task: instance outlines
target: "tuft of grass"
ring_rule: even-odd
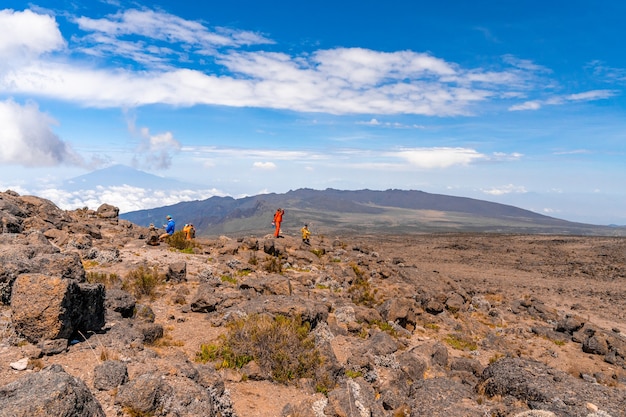
[[[345,371],[346,378],[347,377],[352,379],[360,377],[363,375],[362,372],[358,371],[355,371],[347,369]]]
[[[100,360],[104,362],[104,361],[111,360],[119,360],[119,356],[116,354],[110,351],[102,345],[100,352]]]
[[[82,264],[84,269],[86,270],[98,266],[99,264],[97,261],[93,260],[82,260]]]
[[[398,337],[398,333],[391,324],[388,323],[388,322],[376,320],[376,321],[372,322],[372,324],[376,326],[382,331],[387,333],[391,336],[396,337]]]
[[[45,366],[45,364],[43,360],[41,359],[29,359],[28,362],[28,368],[31,369],[32,369],[37,371],[43,369]]]
[[[427,329],[429,329],[437,331],[440,329],[439,325],[438,325],[434,323],[425,323],[423,327]]]
[[[227,274],[223,274],[225,275],[221,275],[220,280],[223,282],[227,282],[236,285],[237,283],[237,279]]]
[[[491,358],[490,356],[489,362],[490,364],[494,363],[504,357],[505,355],[501,353],[495,353]]]
[[[310,325],[299,318],[292,318],[280,315],[273,318],[264,314],[256,314],[235,321],[229,324],[227,333],[221,337],[220,342],[214,345],[202,345],[200,351],[195,355],[198,362],[219,361],[218,367],[233,368],[240,368],[254,360],[264,372],[271,376],[274,381],[284,383],[301,378],[313,378],[322,362],[321,355],[314,344],[314,338],[310,331]]]
[[[249,257],[248,262],[250,265],[254,265],[254,266],[258,265],[258,259],[256,255],[256,253],[252,252]]]
[[[476,342],[463,335],[459,334],[449,334],[446,338],[442,339],[453,348],[459,350],[468,350],[473,351],[477,350],[478,346],[477,346]]]
[[[103,284],[107,288],[108,288],[121,284],[121,279],[117,274],[113,273],[108,274],[104,272],[97,272],[91,271],[87,273],[86,278],[87,282],[92,284],[99,283]]]
[[[320,258],[325,254],[325,250],[324,249],[320,249],[314,248],[316,249],[311,249],[310,252],[317,256],[319,258]]]

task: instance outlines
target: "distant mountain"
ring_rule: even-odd
[[[144,189],[165,190],[191,188],[197,187],[197,185],[187,183],[151,174],[123,165],[114,165],[109,167],[101,169],[64,181],[62,187],[65,190],[72,192],[83,190],[94,190],[98,187],[110,187],[126,185]]]
[[[305,222],[316,234],[351,233],[367,234],[374,233],[459,232],[534,233],[593,235],[626,235],[626,228],[606,227],[566,221],[508,205],[468,198],[434,194],[412,190],[388,190],[384,191],[362,190],[355,191],[299,189],[282,194],[265,194],[237,199],[230,197],[213,197],[200,201],[184,202],[169,206],[125,213],[119,216],[144,227],[151,223],[161,227],[167,214],[173,215],[180,228],[185,223],[194,223],[199,235],[214,236],[225,234],[230,235],[263,234],[272,232],[271,221],[275,210],[280,207],[286,210],[283,227],[284,233],[296,235]]]

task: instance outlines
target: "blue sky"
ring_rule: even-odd
[[[242,196],[307,187],[317,189],[409,189],[476,198],[509,204],[567,220],[599,224],[626,224],[626,98],[626,55],[624,51],[626,3],[619,1],[406,1],[224,2],[89,0],[2,1],[0,8],[0,188],[43,196],[68,209],[108,202],[126,211],[221,195]],[[123,164],[158,175],[197,185],[177,191],[106,185],[81,192],[63,190],[62,181],[115,164]]]

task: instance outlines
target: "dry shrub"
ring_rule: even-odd
[[[278,315],[274,318],[264,314],[258,314],[237,320],[229,324],[228,332],[220,338],[220,343],[216,345],[202,345],[201,350],[196,356],[197,360],[203,362],[211,360],[221,360],[220,367],[239,368],[253,360],[257,363],[261,370],[271,376],[274,381],[285,383],[298,378],[312,378],[316,376],[315,372],[322,362],[321,356],[314,344],[314,338],[310,331],[310,325],[299,318],[292,318]]]
[[[145,265],[141,265],[135,269],[128,272],[122,288],[125,290],[130,291],[138,298],[145,296],[153,297],[156,293],[156,289],[163,281],[163,277],[160,275],[156,266],[150,268]]]
[[[86,278],[87,282],[94,284],[97,283],[101,283],[107,288],[114,287],[121,284],[121,280],[117,274],[113,273],[108,274],[105,272],[99,272],[91,271],[87,273]]]
[[[264,265],[263,266],[265,271],[272,273],[281,273],[282,271],[282,265],[279,258],[277,257],[271,256],[267,256],[265,259]]]

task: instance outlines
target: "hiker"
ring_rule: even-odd
[[[307,224],[306,224],[302,227],[301,231],[302,235],[302,242],[308,245],[310,245],[310,242],[309,238],[311,233],[309,229]]]
[[[274,215],[273,222],[275,229],[274,237],[278,238],[280,233],[280,227],[284,213],[284,210],[280,208],[279,207]]]
[[[183,230],[185,237],[186,240],[190,240],[192,239],[191,235],[191,231],[193,227],[191,224],[185,224],[185,227],[184,225]]]
[[[168,215],[166,216],[167,224],[162,226],[165,228],[165,233],[161,235],[160,234],[159,240],[162,241],[174,234],[175,228],[175,222],[171,216],[169,215]]]

